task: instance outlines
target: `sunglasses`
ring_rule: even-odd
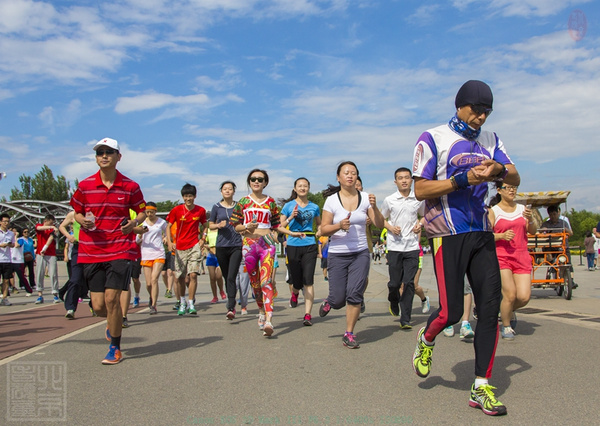
[[[255,182],[259,181],[257,182],[262,183],[266,180],[265,179],[264,177],[251,177],[249,180],[252,182]]]
[[[487,118],[492,112],[494,110],[483,105],[471,105],[471,108],[474,113],[479,116],[479,115],[484,114],[485,114]]]
[[[515,191],[519,188],[516,186],[505,185],[500,188],[508,191],[512,191],[513,190]]]
[[[106,149],[104,150],[97,150],[96,152],[96,156],[104,156],[105,154],[108,155],[112,155],[116,153],[117,151],[113,149]]]

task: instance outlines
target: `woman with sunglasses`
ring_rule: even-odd
[[[528,304],[531,294],[531,274],[532,266],[527,247],[528,240],[527,233],[535,234],[538,225],[533,221],[531,209],[515,202],[518,187],[496,182],[497,195],[492,201],[492,207],[489,211],[489,220],[493,227],[501,276],[503,296],[500,307],[502,324],[501,331],[502,338],[506,340],[513,340],[515,335],[516,319],[515,310]]]
[[[313,227],[313,221],[318,229],[321,223],[320,210],[316,204],[308,200],[308,193],[310,189],[310,182],[305,177],[296,179],[290,198],[286,200],[281,212],[281,219],[282,225],[289,225],[290,230],[305,234],[306,238],[289,237],[287,241],[287,248],[288,268],[292,284],[290,286],[291,296],[289,304],[293,308],[297,307],[299,292],[303,289],[305,302],[305,314],[303,320],[304,326],[312,326],[311,312],[314,301],[314,275],[318,250]]]
[[[290,231],[280,226],[280,210],[273,198],[263,193],[264,188],[268,185],[269,179],[267,171],[259,169],[254,169],[248,174],[247,183],[251,190],[250,194],[240,199],[233,211],[230,221],[236,232],[242,233],[243,239],[242,253],[259,310],[259,317],[258,324],[264,336],[271,336],[274,330],[272,325],[273,301],[277,295],[271,278],[276,250],[276,240],[272,234],[272,230],[294,237],[304,237],[303,233]]]
[[[337,179],[339,186],[329,186],[323,193],[326,199],[323,209],[321,228],[321,235],[331,236],[328,255],[329,294],[320,307],[319,314],[322,318],[332,309],[339,309],[346,306],[346,331],[342,339],[343,345],[351,349],[359,348],[359,343],[353,333],[360,311],[370,266],[370,256],[367,240],[367,217],[379,228],[384,228],[384,219],[376,204],[375,195],[359,191],[355,188],[359,172],[354,162],[344,161],[337,167]]]

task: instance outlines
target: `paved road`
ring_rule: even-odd
[[[356,329],[361,349],[349,350],[340,344],[345,325],[343,311],[334,311],[322,319],[315,313],[314,327],[302,326],[303,304],[294,309],[288,307],[282,272],[278,274],[280,296],[276,302],[274,337],[264,338],[257,328],[254,306],[249,315],[226,322],[224,302],[211,306],[206,275],[201,277],[198,298],[201,302],[198,317],[178,317],[171,309],[171,302],[161,298],[158,316],[149,316],[146,307],[129,314],[131,327],[123,332],[124,362],[115,366],[100,365],[108,346],[104,336],[104,322],[90,322],[88,311],[80,308],[80,320],[66,321],[61,306],[37,305],[20,294],[13,298],[14,306],[0,309],[0,350],[18,339],[31,339],[30,348],[0,360],[0,399],[0,418],[8,424],[32,424],[22,419],[28,413],[17,408],[36,407],[32,415],[40,419],[63,416],[52,407],[64,409],[68,423],[93,425],[216,424],[485,424],[499,421],[505,424],[571,424],[594,423],[598,398],[594,387],[600,368],[593,361],[600,350],[600,271],[590,272],[576,266],[576,280],[580,285],[570,302],[556,296],[553,290],[536,290],[529,306],[519,315],[518,338],[512,342],[499,341],[492,383],[500,400],[507,405],[509,414],[502,419],[490,418],[466,404],[474,370],[472,345],[457,338],[438,337],[431,376],[420,380],[412,371],[411,362],[417,330],[427,320],[415,302],[412,331],[400,331],[398,320],[387,313],[386,265],[373,265],[370,275],[370,284],[366,294],[367,308]],[[437,298],[430,256],[426,256],[421,283],[433,300]],[[327,286],[319,274],[316,281],[316,298],[326,297]],[[41,384],[48,370],[54,373],[55,382],[46,393]],[[10,325],[29,315],[31,323],[19,329]],[[57,338],[48,331],[64,328]],[[33,340],[31,335],[52,337]]]

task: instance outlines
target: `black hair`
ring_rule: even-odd
[[[187,183],[182,187],[181,192],[181,194],[182,196],[187,195],[192,195],[195,197],[197,193],[196,187],[195,186],[188,183]]]
[[[547,209],[547,213],[549,214],[555,212],[559,213],[559,209],[558,205],[550,205]]]
[[[223,182],[222,182],[219,189],[222,190],[225,185],[227,184],[231,184],[234,191],[235,193],[237,186],[236,188],[236,184],[232,181],[228,180]]]
[[[497,181],[496,183],[495,181],[496,193],[494,197],[493,196],[489,203],[489,207],[493,207],[493,206],[498,204],[501,200],[502,199],[501,195],[498,191],[498,190],[502,188],[503,184],[503,182]]]
[[[341,185],[333,186],[335,185],[328,184],[328,187],[324,190],[322,192],[323,196],[326,198],[334,194],[338,193],[341,189]],[[356,170],[357,174],[357,178],[360,179],[359,172],[359,171],[355,163],[351,161],[344,161],[339,164],[336,173],[336,177],[337,175],[338,177],[341,172],[342,167],[346,165],[350,165],[354,167]],[[362,180],[360,180],[361,182],[362,184]]]
[[[56,220],[54,215],[50,214],[48,214],[44,217],[44,221],[49,220],[53,221],[54,222]]]
[[[298,196],[297,192],[293,189],[292,190],[290,197],[286,199],[282,199],[279,201],[283,204],[284,204],[297,198]],[[303,177],[298,177],[294,182],[294,187],[295,189],[296,184],[301,180],[305,180],[308,184],[310,189],[310,182],[307,178]]]
[[[7,218],[10,219],[10,215],[6,213],[1,213],[0,216],[0,220],[5,219],[3,218]]]
[[[401,167],[397,169],[396,169],[394,173],[394,180],[396,179],[396,175],[401,172],[408,172],[412,179],[412,171],[409,169],[405,167]]]
[[[265,181],[265,187],[267,186],[269,182],[269,178],[267,173],[266,171],[261,169],[256,168],[252,170],[251,170],[247,177],[247,184],[250,185],[250,179],[253,173],[259,172],[263,174]]]
[[[146,201],[146,206],[154,207],[156,208],[157,206],[155,202],[149,201],[147,203]]]

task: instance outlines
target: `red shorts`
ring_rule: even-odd
[[[515,274],[530,274],[532,270],[532,262],[531,257],[528,252],[515,252],[511,255],[501,256],[499,254],[498,258],[500,269],[507,269],[511,270]]]

